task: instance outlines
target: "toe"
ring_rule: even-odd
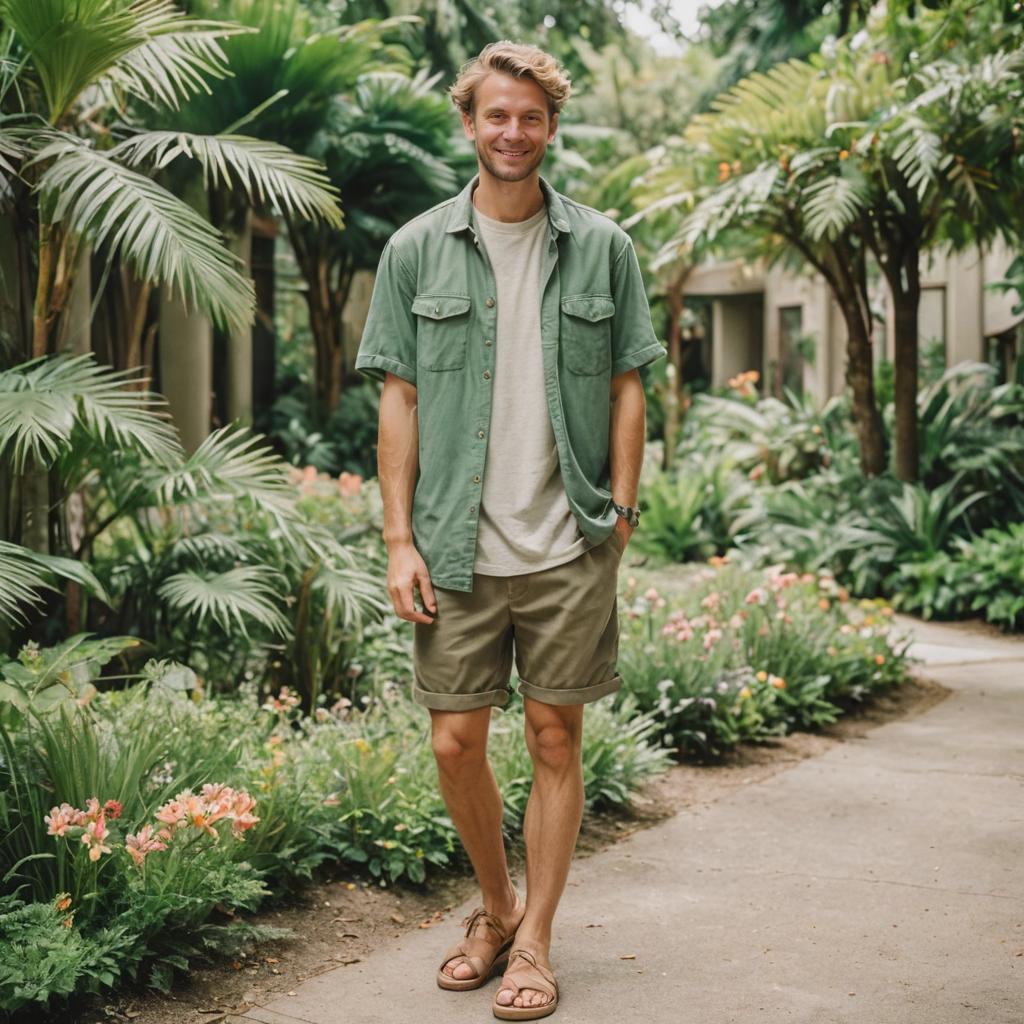
[[[452,972],[453,977],[458,980],[468,980],[475,977],[475,972],[469,963],[462,961],[454,965]]]
[[[500,989],[496,995],[496,1000],[499,1005],[506,1006],[512,1005],[515,994],[514,990],[504,988],[506,989]]]

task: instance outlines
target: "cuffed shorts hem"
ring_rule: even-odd
[[[424,690],[414,684],[412,688],[412,695],[415,702],[425,707],[445,711],[467,711],[489,706],[504,707],[509,699],[509,692],[505,688],[469,694],[447,694]]]
[[[564,688],[554,689],[537,686],[521,678],[519,684],[520,695],[548,704],[564,706],[588,703],[619,690],[623,681],[621,675],[617,674],[608,679],[588,687],[578,688]]]

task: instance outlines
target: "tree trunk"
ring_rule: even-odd
[[[188,453],[194,452],[210,433],[213,385],[213,330],[210,318],[204,313],[188,309],[176,292],[172,295],[165,285],[161,290],[159,320],[159,355],[161,390],[167,399],[170,411],[181,437],[181,443]],[[204,216],[209,216],[209,199],[199,180],[191,180],[181,196]]]
[[[79,244],[70,277],[67,304],[60,322],[58,350],[76,355],[92,352],[91,334],[92,304],[92,295],[91,267],[92,247],[84,242]]]
[[[228,333],[226,339],[226,420],[251,423],[253,407],[253,331],[251,323]],[[252,209],[246,204],[244,208],[233,210],[230,223],[226,227],[227,240],[231,251],[241,259],[243,266],[240,271],[247,277],[251,276]]]
[[[862,251],[854,253],[838,248],[829,262],[827,278],[842,312],[848,333],[846,379],[853,396],[853,412],[860,450],[861,470],[865,476],[877,476],[884,472],[886,465],[884,430],[875,395],[872,350],[872,334],[865,262]]]
[[[288,218],[287,224],[296,260],[307,286],[305,294],[315,351],[315,395],[319,409],[328,412],[336,408],[344,388],[344,331],[342,317],[354,275],[354,268],[347,259],[333,260],[329,230],[322,225],[299,225]],[[331,279],[336,272],[336,280]]]
[[[669,310],[669,320],[667,332],[668,349],[667,388],[665,403],[664,447],[663,466],[666,471],[672,469],[677,438],[679,432],[682,391],[682,328],[681,321],[684,310],[684,285],[692,267],[685,264],[671,279],[666,290],[666,300]]]
[[[919,451],[917,421],[918,368],[918,318],[920,294],[919,267],[919,254],[917,246],[909,245],[903,255],[902,266],[888,276],[894,308],[894,357],[895,471],[898,478],[907,482],[916,482],[919,472]]]

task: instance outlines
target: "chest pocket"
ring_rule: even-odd
[[[449,295],[424,295],[415,296],[410,310],[417,316],[417,366],[432,371],[457,370],[465,365],[466,350],[470,320],[471,301],[469,297]]]
[[[561,345],[564,352],[566,365],[572,372],[583,375],[597,375],[607,371],[611,363],[611,326],[615,308],[614,302],[609,295],[588,294],[563,297],[561,301]]]

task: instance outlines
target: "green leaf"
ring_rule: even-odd
[[[144,176],[68,137],[43,148],[34,162],[52,161],[37,185],[47,206],[52,206],[51,222],[63,224],[66,229],[132,264],[141,280],[161,283],[180,296],[187,306],[207,312],[218,325],[234,330],[251,323],[255,304],[253,283],[239,272],[240,261],[226,249],[219,234],[196,210]]]
[[[337,199],[337,189],[331,184],[319,162],[276,143],[238,135],[201,135],[183,132],[160,131],[142,133],[121,143],[110,152],[111,157],[134,167],[147,162],[158,168],[165,167],[179,156],[197,160],[203,168],[205,187],[242,188],[251,204],[273,202],[285,213],[307,219],[321,219],[338,230],[344,225]]]

